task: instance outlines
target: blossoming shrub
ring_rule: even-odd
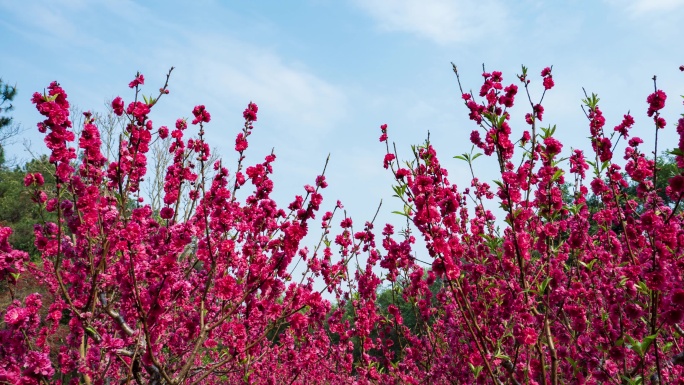
[[[383,259],[390,281],[398,269],[411,278],[404,295],[414,303],[425,320],[437,311],[437,320],[423,337],[409,336],[404,351],[410,362],[436,382],[447,382],[455,377],[464,382],[511,383],[682,383],[684,376],[683,333],[680,324],[684,318],[684,235],[682,214],[675,214],[684,193],[684,176],[680,174],[670,179],[666,192],[676,207],[666,206],[653,187],[656,183],[655,162],[641,150],[642,139],[628,136],[635,119],[629,114],[611,131],[604,130],[605,122],[595,94],[584,99],[593,154],[586,159],[582,150],[572,150],[569,171],[562,170],[561,143],[554,137],[555,127],[542,128],[544,94],[554,86],[550,67],[542,70],[544,92],[537,103],[532,102],[527,68],[517,77],[524,86],[530,110],[525,117],[528,129],[514,136],[509,113],[519,89],[514,83],[505,87],[501,72],[483,73],[484,81],[478,95],[460,90],[473,122],[480,127],[470,134],[473,144],[497,160],[501,175],[494,188],[473,176],[471,186],[460,191],[447,181],[447,174],[430,143],[416,149],[414,160],[402,167],[388,146],[384,165],[392,170],[399,184],[394,189],[406,204],[406,213],[425,241],[433,263],[424,280],[425,271],[390,238],[393,229],[386,226],[384,244],[389,253]],[[647,98],[649,116],[657,131],[667,126],[659,111],[665,106],[666,94],[658,89]],[[485,208],[484,201],[496,198],[506,215],[504,232],[495,231],[494,215]],[[444,289],[437,295],[438,307],[427,301],[425,287],[436,277],[444,279]],[[620,139],[629,139],[624,153],[625,171],[613,160],[613,150]],[[563,201],[563,186],[567,181],[576,186],[570,202]],[[679,168],[684,166],[684,138],[674,151]],[[588,187],[600,203],[597,211],[588,210]],[[636,199],[627,196],[628,179],[638,184]],[[684,117],[677,122],[677,133],[684,136]],[[465,154],[457,157],[470,163],[478,155]],[[380,140],[387,142],[387,126],[383,126]],[[401,318],[395,317],[394,324],[401,329]],[[522,154],[515,159],[516,146]]]
[[[205,143],[203,126],[211,120],[203,105],[194,108],[192,124],[200,126],[197,139],[183,139],[189,122],[180,118],[171,131],[166,127],[155,127],[147,115],[159,98],[169,92],[165,84],[155,99],[139,93],[145,78],[140,74],[129,86],[135,89],[135,100],[127,105],[118,97],[112,103],[115,113],[129,118],[116,159],[108,160],[100,153],[101,143],[96,124],[87,113],[77,150],[69,145],[75,138],[68,115],[69,105],[65,91],[54,81],[46,94],[34,93],[33,102],[46,118],[39,126],[56,167],[57,189],[50,195],[41,190],[43,175],[29,173],[24,180],[43,210],[57,214],[58,221],[35,225],[36,244],[43,260],[40,266],[29,264],[28,270],[57,296],[43,320],[37,314],[42,305],[40,295],[32,295],[3,309],[4,326],[0,336],[0,383],[108,383],[115,381],[162,383],[222,383],[255,378],[273,383],[296,378],[301,372],[316,373],[322,371],[315,363],[330,344],[322,325],[331,307],[312,286],[310,278],[296,284],[290,275],[292,258],[309,252],[298,247],[322,201],[319,191],[327,185],[323,175],[284,211],[269,197],[274,185],[269,178],[276,155],[270,154],[260,163],[243,168],[244,152],[259,109],[252,102],[244,112],[245,124],[235,143],[240,160],[231,186],[228,171],[220,162],[206,165],[210,147]],[[146,173],[147,153],[154,136],[163,138],[170,134],[173,140],[169,150],[175,157],[166,174],[164,207],[155,214],[139,195],[139,185]],[[1,231],[3,252],[1,278],[11,281],[24,270],[27,254],[8,249],[9,228]],[[311,259],[310,273],[327,277],[332,285],[339,268],[327,258]],[[182,187],[190,184],[189,197],[193,215],[187,221],[178,218]],[[54,345],[47,339],[67,322],[68,336]],[[250,182],[255,190],[242,202],[236,199],[236,192]],[[216,172],[212,181],[203,180],[211,166]]]
[[[573,150],[568,171],[563,170],[562,145],[554,136],[554,127],[542,128],[544,93],[536,104],[532,100],[526,68],[519,77],[530,103],[523,133],[513,134],[509,112],[520,89],[514,84],[505,86],[500,72],[485,73],[479,94],[460,92],[477,129],[470,136],[472,143],[497,161],[502,175],[495,188],[473,176],[471,186],[461,189],[450,183],[431,143],[414,147],[414,159],[402,164],[387,143],[383,164],[396,177],[395,193],[404,203],[403,214],[411,226],[398,233],[390,223],[384,226],[377,242],[372,221],[355,231],[352,218],[341,219],[337,233],[332,233],[334,215],[340,203],[320,217],[321,240],[309,248],[301,244],[320,210],[326,179],[322,174],[284,209],[271,200],[274,153],[247,167],[245,155],[259,108],[251,102],[243,113],[246,123],[234,142],[239,161],[231,173],[220,161],[209,165],[209,147],[204,138],[204,127],[212,118],[203,106],[194,107],[191,124],[197,127],[197,137],[185,140],[189,122],[180,118],[172,129],[155,126],[149,118],[150,110],[167,91],[168,80],[155,97],[141,94],[145,79],[140,74],[128,85],[136,91],[132,103],[117,97],[112,104],[115,113],[129,119],[115,160],[103,157],[97,124],[88,114],[76,150],[65,91],[53,82],[45,94],[34,94],[33,101],[46,119],[37,127],[44,133],[57,180],[56,191],[42,191],[43,175],[29,172],[24,182],[43,211],[56,214],[58,221],[36,224],[35,235],[43,262],[34,265],[7,244],[10,229],[0,230],[0,278],[14,284],[18,274],[32,274],[56,299],[47,304],[37,293],[15,301],[1,312],[4,323],[0,333],[0,383],[24,384],[113,383],[190,384],[249,383],[262,384],[387,384],[458,383],[521,384],[676,383],[684,377],[683,286],[684,218],[658,196],[654,161],[640,149],[641,139],[628,136],[634,120],[629,114],[609,133],[595,95],[587,96],[585,102],[593,155]],[[139,185],[145,176],[150,142],[170,135],[173,160],[166,173],[164,207],[155,213],[140,196]],[[658,90],[648,97],[648,114],[657,130],[667,126],[660,113],[666,101],[665,92]],[[670,179],[666,193],[678,207],[684,191],[684,174]],[[628,138],[624,170],[612,160],[616,142]],[[505,214],[503,232],[484,202],[497,200]],[[542,70],[543,93],[555,87],[550,67]],[[190,217],[180,217],[183,190],[187,191]],[[414,251],[414,233],[425,241],[427,253]],[[636,199],[624,193],[629,180],[638,183]],[[290,274],[300,260],[306,272],[300,281]],[[679,167],[684,167],[684,139],[675,151]],[[563,185],[574,181],[573,197],[564,201]],[[600,203],[598,209],[588,209],[589,190]],[[333,294],[337,302],[333,305],[321,297],[323,290]],[[378,301],[377,291],[383,284],[391,289]],[[388,142],[387,125],[382,126],[381,142]],[[238,199],[238,190],[253,190],[245,199]],[[457,156],[470,164],[477,154]],[[684,136],[684,117],[676,129]]]

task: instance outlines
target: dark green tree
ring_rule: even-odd
[[[57,220],[53,213],[49,213],[44,210],[40,210],[37,204],[33,202],[31,190],[24,186],[24,179],[27,173],[41,173],[44,177],[46,183],[42,187],[49,197],[53,196],[55,187],[54,166],[50,163],[45,155],[39,158],[31,160],[22,167],[11,169],[4,168],[0,169],[0,225],[12,228],[13,232],[10,242],[14,248],[28,252],[34,259],[38,254],[34,244],[34,224]]]
[[[675,158],[670,151],[664,151],[656,158],[656,169],[655,188],[658,195],[664,204],[672,208],[675,214],[681,213],[684,206],[684,202],[675,202],[666,192],[670,179],[684,171],[678,167]],[[638,202],[640,201],[637,196],[638,184],[625,175],[625,179],[630,182],[627,187],[619,189],[619,198],[623,207],[626,201],[632,200]],[[587,207],[592,214],[596,213],[604,208],[604,203],[595,195],[590,192],[586,199],[586,203]],[[562,186],[563,200],[567,206],[572,206],[574,203],[574,186],[570,183],[566,183]],[[595,233],[598,228],[597,224],[590,217],[590,233]],[[640,215],[644,209],[641,203],[635,210],[633,215]],[[623,232],[620,224],[615,224],[612,229],[617,233]],[[609,184],[609,180],[605,179],[606,184]],[[651,181],[655,180],[651,177]]]
[[[16,86],[13,86],[6,83],[0,77],[0,167],[4,166],[6,162],[5,161],[4,145],[6,144],[7,140],[17,135],[22,131],[19,125],[13,123],[13,117],[6,115],[14,109],[12,102],[17,94],[17,90]]]
[[[403,320],[403,325],[407,327],[414,336],[426,335],[434,321],[434,317],[426,320],[420,314],[417,303],[408,301],[404,297],[403,293],[409,283],[409,278],[405,276],[400,276],[395,283],[377,288],[375,303],[379,314],[389,319],[394,317],[388,313],[388,306],[393,305],[398,308]],[[386,337],[392,340],[393,344],[391,349],[395,354],[395,362],[401,350],[408,343],[400,330],[394,327]],[[359,296],[355,295],[346,302],[333,306],[333,311],[337,310],[341,305],[344,309],[343,320],[348,320],[352,328],[354,327],[355,311],[352,301],[357,300]],[[436,297],[443,285],[443,281],[438,278],[430,287],[431,296],[430,301],[434,309],[440,307]],[[362,353],[361,342],[357,337],[352,337],[354,348],[353,353],[354,361],[359,362]],[[339,343],[339,336],[330,332],[329,336],[333,344]],[[366,352],[369,356],[380,357],[381,353],[375,349]],[[379,338],[379,324],[376,329],[371,332],[370,338]],[[381,363],[381,367],[385,367],[387,363]]]
[[[656,160],[656,169],[655,188],[659,197],[662,199],[663,203],[669,206],[679,212],[682,208],[678,206],[676,201],[674,201],[667,195],[666,191],[670,179],[675,176],[680,174],[682,171],[677,165],[675,158],[669,152],[665,151],[658,156]],[[632,181],[627,187],[621,190],[627,200],[637,200],[637,190],[638,184]],[[587,200],[587,204],[591,212],[596,212],[602,208],[602,202],[591,193]],[[566,184],[567,189],[564,189],[564,200],[567,202],[572,202],[572,196],[570,192],[570,185]],[[636,212],[641,212],[641,206]]]
[[[11,103],[16,95],[17,91],[16,86],[12,86],[5,83],[0,77],[0,113],[5,113],[12,111],[14,107]],[[0,116],[0,130],[12,124],[12,117],[4,116]]]

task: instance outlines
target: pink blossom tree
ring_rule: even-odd
[[[243,113],[245,123],[234,144],[240,160],[231,172],[219,161],[209,165],[210,150],[203,133],[212,116],[202,105],[194,107],[191,123],[198,135],[187,140],[188,120],[178,119],[172,129],[152,124],[148,114],[168,91],[168,79],[155,97],[141,94],[145,79],[140,73],[129,85],[136,93],[127,105],[120,96],[112,101],[113,112],[128,119],[115,159],[104,158],[97,124],[87,112],[76,150],[66,93],[56,82],[32,99],[46,119],[39,124],[56,171],[56,191],[42,191],[43,175],[30,172],[24,181],[42,211],[56,213],[57,221],[36,224],[35,233],[42,260],[35,264],[7,243],[10,229],[0,229],[0,278],[13,285],[20,274],[32,274],[55,298],[47,302],[37,294],[15,299],[2,313],[4,323],[0,333],[0,384],[109,384],[114,383],[187,384],[241,383],[270,384],[410,384],[433,383],[541,384],[675,384],[684,379],[684,284],[684,216],[677,210],[684,192],[684,173],[671,178],[665,192],[674,205],[665,204],[657,190],[656,162],[641,149],[642,140],[629,134],[635,120],[629,113],[609,132],[596,95],[588,95],[584,102],[593,153],[572,149],[566,172],[562,143],[554,137],[555,127],[542,127],[544,94],[555,86],[551,67],[541,71],[542,94],[535,102],[527,68],[518,77],[529,103],[523,129],[514,132],[510,112],[518,98],[519,85],[505,84],[501,72],[483,72],[484,82],[477,94],[460,90],[470,118],[478,128],[469,135],[474,146],[497,161],[501,177],[493,186],[476,178],[472,167],[475,153],[456,156],[469,164],[473,182],[464,189],[450,183],[431,142],[415,147],[412,160],[403,163],[388,142],[388,126],[382,125],[380,141],[387,145],[382,165],[394,174],[396,196],[402,201],[408,226],[400,232],[385,224],[377,244],[373,220],[356,230],[352,218],[335,219],[340,203],[316,221],[327,182],[323,173],[284,209],[271,198],[274,153],[248,167],[245,156],[259,109],[251,102]],[[140,195],[152,141],[170,136],[173,161],[165,173],[163,207],[155,213]],[[647,114],[657,132],[667,126],[661,114],[667,97],[657,87],[647,99]],[[320,240],[309,248],[302,243],[311,226],[320,226]],[[391,303],[381,307],[376,294],[382,285],[391,288]],[[627,140],[623,167],[613,160],[617,142]],[[498,202],[505,215],[500,224],[488,207],[491,200]],[[684,168],[684,138],[674,151],[678,166]],[[189,219],[179,216],[183,190],[187,191]],[[297,282],[290,273],[299,260],[304,264],[304,277]],[[636,198],[625,193],[629,181],[638,184]],[[415,251],[416,236],[424,240],[426,251]],[[569,200],[562,190],[567,182],[575,185]],[[326,290],[336,298],[334,306],[321,295]],[[600,203],[596,209],[586,205],[590,195]],[[408,311],[415,321],[409,328],[403,320]],[[684,137],[684,117],[677,122],[678,133]],[[252,190],[245,199],[238,199],[238,190]]]

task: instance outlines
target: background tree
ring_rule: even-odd
[[[12,102],[17,93],[17,88],[6,83],[0,77],[0,167],[5,166],[5,161],[4,146],[9,139],[21,133],[22,129],[19,125],[13,123],[13,118],[6,114],[14,109]]]
[[[675,158],[670,151],[664,151],[656,158],[656,167],[655,190],[663,204],[673,209],[675,214],[681,212],[681,206],[666,193],[670,178],[680,174],[682,170],[678,166]],[[622,197],[621,199],[625,202],[631,200],[639,203],[635,213],[642,213],[644,208],[638,195],[639,182],[630,181],[627,187],[621,189]],[[598,196],[590,193],[586,200],[586,205],[591,213],[595,213],[601,210],[605,205]],[[563,195],[563,199],[566,204],[572,205],[574,198],[573,186],[569,183],[565,183],[562,187]],[[592,234],[596,231],[596,223],[590,219]],[[613,230],[620,232],[619,226],[615,225]],[[654,182],[652,177],[647,180]]]
[[[11,170],[7,169],[0,169],[0,225],[10,227],[14,230],[9,243],[16,249],[28,252],[33,259],[39,255],[34,243],[34,224],[56,220],[54,213],[42,213],[49,217],[42,217],[29,191],[24,185],[24,179],[27,173],[41,173],[45,179],[44,190],[48,196],[54,194],[55,185],[54,172],[54,166],[50,164],[46,154],[38,158],[29,161],[21,167],[18,166]]]

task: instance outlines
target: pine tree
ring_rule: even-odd
[[[0,77],[0,167],[3,167],[5,163],[4,145],[6,144],[7,140],[19,134],[21,130],[19,126],[13,123],[13,118],[6,114],[14,109],[12,102],[17,93],[16,85],[14,86],[5,83]]]

